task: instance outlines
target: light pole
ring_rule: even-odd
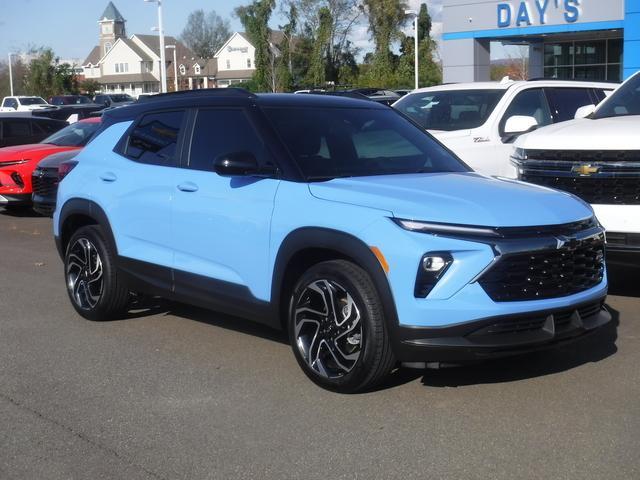
[[[413,16],[414,22],[414,53],[415,57],[414,62],[414,67],[415,85],[415,89],[419,89],[419,63],[418,40],[418,12],[412,9],[408,9],[403,12],[407,15]]]
[[[174,80],[174,91],[177,92],[178,90],[178,85],[177,68],[176,49],[176,45],[167,45],[165,48],[174,50],[173,51],[173,58]]]
[[[162,0],[144,0],[145,2],[152,3],[157,3],[158,17],[159,44],[160,54],[160,59],[161,89],[161,93],[166,93],[167,91],[166,69],[165,56],[164,33],[163,27],[162,12]]]
[[[12,58],[13,54],[12,53],[8,53],[9,66],[10,92],[10,96],[14,96],[13,82],[12,73]]]

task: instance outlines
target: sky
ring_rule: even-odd
[[[52,48],[57,56],[64,60],[73,59],[84,60],[90,51],[98,42],[98,20],[109,0],[0,0],[0,58],[6,58],[9,52],[25,52],[31,47],[47,46]],[[222,17],[229,20],[232,30],[243,30],[240,22],[232,14],[234,7],[248,3],[248,0],[163,0],[164,34],[178,36],[185,25],[189,13],[197,9],[214,10]],[[127,21],[127,34],[150,34],[152,29],[157,23],[157,8],[155,3],[147,3],[143,0],[113,0],[115,5]],[[366,52],[372,50],[372,44],[368,34],[366,24],[362,23],[354,29],[352,42]],[[442,30],[441,18],[442,8],[442,0],[426,0],[434,21],[433,34],[438,40]],[[270,27],[275,29],[284,22],[277,5]],[[408,0],[411,7],[417,8],[425,0]],[[406,32],[410,33],[409,25]]]

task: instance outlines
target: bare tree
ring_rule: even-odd
[[[508,71],[509,77],[514,80],[527,80],[529,77],[529,50],[528,46],[517,46],[514,52],[509,54]]]
[[[224,20],[213,10],[208,13],[201,9],[191,12],[188,18],[187,23],[180,36],[180,40],[184,42],[198,57],[207,58],[212,58],[220,47],[227,41],[231,34],[228,20]]]

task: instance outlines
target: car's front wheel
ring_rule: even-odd
[[[92,320],[109,320],[115,318],[123,313],[128,303],[129,297],[129,292],[122,279],[118,278],[118,274],[115,264],[115,256],[105,239],[101,227],[94,225],[79,228],[72,236],[67,246],[64,264],[66,285],[70,300],[76,311],[85,318]]]
[[[354,263],[343,260],[332,260],[315,265],[302,275],[291,293],[289,313],[289,334],[296,359],[307,376],[324,388],[344,393],[353,393],[368,389],[381,381],[391,370],[395,364],[380,299],[372,280],[366,272]]]

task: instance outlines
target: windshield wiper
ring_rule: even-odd
[[[314,175],[310,176],[306,176],[306,180],[309,181],[326,181],[335,179],[340,178],[348,178],[354,176],[352,175]]]

